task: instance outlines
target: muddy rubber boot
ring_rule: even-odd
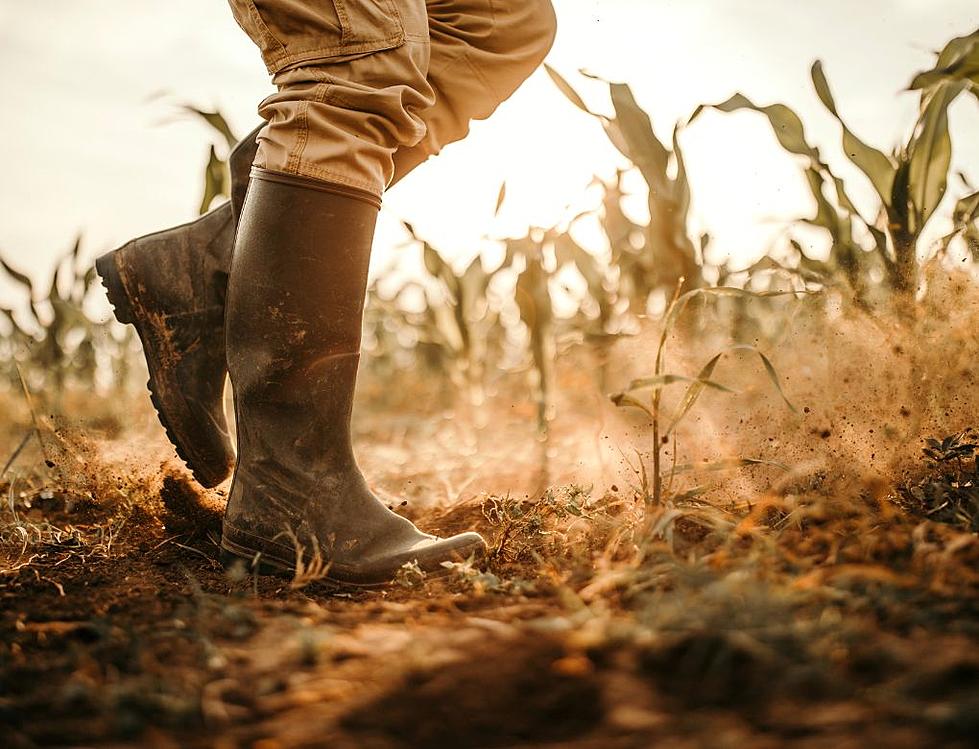
[[[354,458],[349,425],[357,374],[370,250],[379,204],[368,192],[254,168],[235,246],[226,311],[228,368],[233,386],[239,451],[223,527],[222,559],[227,566],[241,561],[263,573],[291,573],[301,566],[318,571],[328,581],[344,585],[373,586],[390,582],[404,564],[416,562],[424,572],[442,571],[442,562],[483,554],[486,545],[476,532],[443,539],[424,533],[372,494]]]
[[[250,166],[257,149],[257,128],[236,146],[229,158],[233,199],[188,224],[134,239],[122,247],[97,259],[96,267],[119,322],[133,324],[140,338],[149,373],[148,386],[156,412],[177,453],[203,487],[214,487],[228,478],[235,462],[223,402],[226,367],[223,328],[223,311],[236,224],[244,200]]]

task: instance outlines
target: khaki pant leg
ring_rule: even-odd
[[[550,0],[428,0],[427,7],[431,52],[428,81],[435,95],[434,105],[420,114],[426,128],[422,139],[413,146],[400,148],[394,156],[396,181],[445,146],[466,136],[471,120],[488,118],[501,102],[507,99],[540,64],[552,46],[556,30],[556,20]]]
[[[237,21],[259,48],[278,91],[260,104],[259,113],[268,123],[260,134],[255,165],[273,171],[298,175],[359,188],[379,197],[394,174],[393,156],[398,149],[415,146],[426,134],[422,114],[435,104],[435,95],[428,81],[430,46],[424,0],[229,0]]]

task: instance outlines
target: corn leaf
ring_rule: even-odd
[[[821,62],[817,59],[811,69],[811,77],[818,96],[824,105],[843,127],[843,149],[848,158],[867,176],[885,205],[891,206],[892,190],[895,177],[896,166],[884,153],[864,143],[852,133],[839,114],[827,80],[823,71]]]
[[[442,276],[445,263],[433,246],[426,242],[423,242],[423,261],[426,269],[431,276],[438,279]]]
[[[647,388],[659,389],[678,382],[695,383],[721,391],[730,393],[734,393],[734,390],[716,381],[699,379],[686,376],[667,373],[649,377],[640,378],[632,381],[629,385],[628,390],[630,391]]]
[[[494,212],[494,216],[498,216],[501,208],[503,204],[506,197],[506,183],[504,180],[501,184],[498,194],[495,208]]]
[[[979,190],[958,200],[953,211],[953,223],[962,226],[969,224],[979,218]]]
[[[667,171],[670,153],[656,136],[649,115],[639,107],[629,86],[625,84],[611,83],[610,87],[611,97],[616,114],[616,121],[627,148],[627,155],[640,171],[649,186],[652,195],[670,195]]]
[[[764,298],[781,296],[807,294],[811,292],[799,290],[750,291],[745,289],[727,286],[719,286],[717,287],[706,287],[693,289],[682,294],[671,308],[664,321],[664,336],[672,329],[683,310],[692,299],[698,296],[710,296],[744,298]]]
[[[652,418],[652,413],[649,407],[641,401],[628,393],[617,393],[610,398],[613,404],[621,408],[629,407],[636,408],[642,411]]]
[[[228,174],[225,162],[217,156],[215,148],[211,145],[209,151],[208,163],[205,168],[205,180],[203,197],[199,210],[200,215],[206,213],[209,209],[214,199],[218,197],[230,195]]]
[[[777,372],[769,358],[757,348],[750,344],[737,344],[729,348],[729,350],[742,350],[756,353],[759,357],[773,386],[786,405],[794,414],[797,410],[787,397],[782,389]]]
[[[837,203],[845,210],[852,215],[858,217],[864,224],[868,223],[864,219],[851,200],[846,192],[844,184],[842,180],[834,175],[830,175],[833,181],[836,193]],[[828,172],[828,169],[824,171]]]
[[[619,124],[616,120],[602,116],[601,119],[606,134],[613,146],[624,156],[628,159],[631,159],[628,144]]]
[[[225,139],[229,149],[233,149],[238,140],[231,129],[227,121],[220,112],[212,112],[199,109],[190,105],[183,105],[182,109],[186,112],[196,115],[201,119]]]
[[[825,196],[823,190],[824,180],[822,175],[816,168],[808,167],[804,172],[812,194],[816,202],[817,209],[816,216],[811,219],[804,219],[808,223],[823,228],[829,231],[835,243],[839,238],[840,230],[840,218],[835,209]]]
[[[927,96],[920,119],[909,146],[909,184],[910,198],[915,209],[916,219],[914,230],[919,232],[934,212],[945,193],[952,152],[952,144],[948,126],[947,108],[963,89],[963,84],[957,83],[939,88]]]
[[[664,436],[668,437],[693,406],[705,388],[704,381],[709,381],[717,364],[725,352],[721,352],[708,361],[688,388],[681,401],[674,417]]]
[[[605,275],[601,266],[594,256],[583,248],[569,234],[565,233],[557,237],[554,243],[558,268],[568,263],[572,263],[585,280],[592,293],[597,296],[603,292],[603,286],[605,279]]]
[[[818,161],[819,157],[817,150],[808,144],[805,135],[804,126],[798,115],[786,105],[778,103],[764,107],[758,106],[742,94],[738,93],[721,103],[709,107],[728,113],[744,109],[751,110],[765,115],[768,119],[775,135],[781,146],[791,153],[808,157]],[[695,119],[705,107],[702,105],[696,109],[690,120]]]
[[[674,185],[673,195],[677,216],[686,218],[690,203],[690,190],[683,156],[678,141],[680,126],[676,125],[674,129],[672,139],[673,153],[677,164],[676,176],[673,181]],[[684,231],[684,238],[686,238],[686,231],[685,220],[678,222]]]
[[[908,86],[910,90],[932,89],[942,83],[968,80],[979,86],[979,29],[970,35],[953,39],[945,47],[939,55],[934,68],[917,74]]]
[[[709,381],[719,361],[727,352],[740,350],[753,352],[759,356],[761,360],[767,375],[778,393],[791,411],[796,412],[795,408],[786,396],[781,386],[776,370],[767,356],[754,346],[747,344],[736,344],[720,352],[708,361],[688,388],[666,433],[668,437],[694,405],[706,387],[703,381]]]
[[[594,116],[599,116],[589,109],[581,97],[569,83],[554,69],[545,63],[543,67],[560,92],[575,106],[584,112]]]

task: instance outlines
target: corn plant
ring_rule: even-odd
[[[576,107],[599,120],[611,142],[638,170],[648,187],[649,222],[643,231],[644,241],[642,247],[630,249],[620,243],[613,244],[622,250],[623,270],[634,287],[631,297],[640,298],[643,292],[674,289],[682,277],[685,290],[706,286],[702,273],[703,253],[709,240],[707,234],[695,241],[688,234],[688,217],[690,202],[690,190],[679,140],[681,125],[676,123],[669,148],[655,134],[650,117],[637,103],[628,84],[607,82],[615,117],[611,118],[591,110],[570,84],[552,68],[546,66],[547,72],[559,89]],[[612,215],[606,205],[606,216]]]
[[[546,248],[552,237],[551,233],[538,232],[540,239],[535,238],[533,233],[525,238],[507,240],[505,266],[512,266],[516,260],[522,261],[523,267],[516,280],[515,297],[521,319],[527,330],[534,377],[534,389],[538,419],[538,432],[546,435],[548,421],[550,417],[554,359],[556,354],[553,305],[549,286],[556,269],[546,256]]]
[[[95,284],[94,266],[86,266],[80,259],[81,240],[77,239],[70,251],[58,260],[53,271],[51,283],[43,295],[31,278],[0,258],[0,265],[6,276],[26,293],[27,303],[23,306],[24,320],[10,309],[2,309],[8,330],[2,340],[5,350],[3,379],[19,389],[22,375],[30,384],[52,392],[57,400],[69,384],[92,389],[98,384],[101,357],[112,385],[122,386],[128,382],[133,351],[131,334],[121,333],[113,322],[96,320],[86,313],[84,306]]]
[[[944,85],[961,83],[974,95],[979,96],[979,29],[968,35],[951,40],[938,55],[935,67],[930,70],[921,72],[913,79],[909,87],[913,90],[933,91]]]
[[[200,214],[206,213],[217,198],[231,198],[231,184],[228,160],[228,155],[239,140],[225,118],[220,112],[202,110],[190,105],[181,105],[182,110],[197,117],[210,127],[214,134],[219,137],[219,142],[225,155],[221,156],[214,143],[210,143],[208,157],[204,169],[204,182],[202,199],[199,209]]]
[[[681,294],[682,281],[677,287],[664,317],[652,374],[632,381],[624,391],[610,396],[615,406],[639,409],[651,420],[653,441],[652,456],[653,463],[652,492],[645,489],[648,483],[645,468],[641,470],[646,499],[656,505],[663,503],[663,481],[685,471],[698,470],[716,470],[771,463],[757,458],[742,457],[710,464],[676,466],[676,429],[706,389],[729,393],[734,393],[732,389],[713,379],[714,372],[721,359],[729,352],[748,351],[758,356],[770,381],[788,408],[794,413],[795,409],[782,390],[777,373],[770,359],[754,345],[741,343],[731,345],[716,354],[694,376],[665,372],[665,361],[668,338],[687,305],[697,296],[749,298],[757,298],[782,294],[783,292],[756,293],[733,287],[719,287],[694,289]],[[664,423],[663,389],[674,384],[686,384],[687,388],[668,423]],[[662,464],[663,445],[668,443],[672,436],[674,440],[674,464],[668,473],[664,471]],[[648,400],[642,394],[649,391]]]
[[[495,342],[494,329],[498,323],[498,312],[490,296],[489,287],[498,270],[486,271],[479,256],[475,257],[461,273],[456,271],[429,242],[419,238],[410,224],[404,223],[413,241],[421,244],[424,266],[432,283],[421,287],[425,301],[425,308],[414,316],[419,342],[439,351],[441,360],[455,382],[467,390],[470,402],[475,405],[481,404],[484,397],[483,390],[487,361],[491,359],[490,346]]]
[[[959,88],[979,98],[979,29],[969,35],[951,40],[938,56],[933,69],[919,73],[910,83],[909,89],[921,91],[923,96],[934,98],[943,90],[954,92]],[[968,194],[957,201],[952,213],[952,230],[940,240],[940,252],[947,251],[952,241],[958,238],[963,239],[974,262],[979,260],[979,192],[963,175],[958,174]]]
[[[820,152],[807,141],[803,124],[797,114],[783,104],[759,106],[740,93],[710,108],[726,112],[750,110],[766,115],[781,146],[791,153],[806,158],[805,175],[817,207],[815,216],[804,221],[829,233],[832,242],[829,260],[824,262],[810,259],[796,242],[799,259],[797,273],[805,280],[845,288],[853,300],[866,308],[882,295],[894,302],[906,321],[914,317],[914,301],[919,283],[919,239],[946,192],[952,153],[952,142],[947,115],[948,107],[961,93],[976,84],[960,76],[970,68],[960,63],[964,48],[975,55],[975,35],[951,41],[938,56],[937,72],[953,68],[954,73],[921,74],[913,83],[920,90],[918,119],[907,141],[888,154],[862,141],[846,124],[838,109],[819,60],[811,66],[811,79],[819,99],[841,126],[843,151],[849,160],[869,179],[879,201],[872,216],[861,213],[850,198],[843,180],[834,174],[822,158]],[[954,212],[956,228],[946,244],[957,235],[974,236],[973,224],[979,214],[979,193],[962,197]],[[695,120],[706,107],[701,106],[690,117]]]

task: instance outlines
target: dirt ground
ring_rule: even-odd
[[[617,434],[642,427],[640,420],[609,422],[597,402],[581,394],[577,409],[560,411],[546,444],[536,438],[533,405],[499,395],[487,407],[492,416],[477,424],[460,408],[414,413],[396,395],[368,388],[361,396],[377,406],[359,421],[358,452],[378,494],[431,533],[479,529],[494,550],[483,565],[458,565],[437,579],[421,579],[409,569],[388,589],[370,592],[333,591],[320,582],[228,574],[215,562],[223,494],[199,489],[172,455],[142,398],[86,407],[99,418],[43,419],[44,450],[32,439],[0,483],[5,501],[0,555],[0,746],[285,747],[873,747],[972,747],[979,723],[979,543],[971,529],[923,517],[897,502],[898,481],[854,481],[821,470],[775,483],[764,467],[746,469],[763,491],[752,495],[673,493],[671,501],[645,508],[641,475],[632,473]],[[31,420],[14,393],[5,395],[4,458],[13,453]],[[563,387],[580,394],[588,389],[566,374]]]

